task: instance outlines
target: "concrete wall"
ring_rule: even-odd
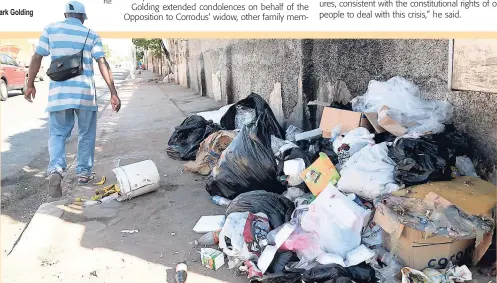
[[[417,84],[427,99],[439,99],[449,101],[454,107],[454,121],[459,129],[466,131],[471,137],[475,152],[474,160],[480,172],[495,183],[496,179],[495,168],[497,161],[497,152],[496,148],[497,132],[495,125],[497,118],[497,94],[462,91],[449,91],[447,86],[449,62],[447,40],[184,40],[177,43],[181,59],[177,62],[181,84],[192,88],[202,95],[212,97],[225,103],[231,103],[245,97],[251,92],[256,92],[268,101],[285,126],[292,124],[309,129],[319,126],[320,110],[315,107],[305,107],[308,101],[316,99],[327,101],[345,94],[354,96],[361,95],[366,91],[370,79],[385,80],[398,75],[403,76]]]

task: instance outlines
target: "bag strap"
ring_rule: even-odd
[[[90,29],[88,29],[88,32],[86,37],[85,40],[84,44],[81,51],[81,65],[84,69],[83,59],[84,61],[84,50],[87,42],[88,36],[89,38]]]

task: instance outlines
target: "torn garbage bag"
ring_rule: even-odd
[[[281,195],[264,191],[254,191],[246,193],[240,195],[233,200],[228,207],[226,213],[227,216],[235,212],[246,212],[257,213],[261,212],[267,215],[269,222],[273,228],[279,227],[285,223],[290,221],[292,214],[295,209],[293,202]]]
[[[395,163],[389,158],[387,144],[381,143],[372,146],[368,145],[355,154],[345,163],[340,172],[341,177],[337,185],[338,189],[346,193],[353,193],[365,199],[372,200],[382,195],[389,194],[400,189],[396,183],[394,177]]]
[[[265,111],[256,121],[249,126],[243,128],[237,136],[222,154],[217,166],[213,169],[206,186],[206,189],[211,196],[217,195],[232,199],[240,194],[251,191],[260,190],[265,190],[281,194],[287,189],[280,183],[277,176],[277,167],[275,158],[271,148],[271,137],[267,125],[268,115]]]
[[[418,138],[400,138],[390,147],[388,155],[395,163],[395,178],[397,183],[409,186],[426,183],[430,181],[446,181],[451,179],[451,167],[455,165],[455,151],[450,144],[443,144],[439,142],[443,140],[441,135],[429,135]]]
[[[167,153],[170,158],[178,160],[194,160],[201,143],[205,139],[211,134],[221,129],[219,125],[215,124],[210,121],[206,121],[203,117],[196,115],[192,115],[184,120],[180,126],[176,127],[174,132],[168,142]]]
[[[255,119],[265,113],[268,115],[265,126],[267,129],[269,134],[284,140],[285,138],[285,132],[279,124],[275,116],[270,107],[261,96],[252,92],[250,95],[234,104],[233,106],[228,109],[226,113],[221,119],[221,125],[224,129],[231,130],[237,129],[237,120],[239,125],[244,124],[250,124],[249,117],[255,117]]]

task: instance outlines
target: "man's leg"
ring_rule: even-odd
[[[90,182],[93,178],[92,169],[93,167],[96,137],[96,129],[97,111],[87,111],[77,109],[76,113],[78,117],[78,128],[79,132],[78,147],[78,153],[77,157],[78,163],[76,170],[76,172],[79,177],[79,183],[84,184]]]
[[[62,190],[61,186],[62,180],[62,174],[67,167],[65,145],[67,138],[69,138],[74,125],[74,109],[69,109],[65,110],[59,111],[49,113],[49,139],[48,144],[50,160],[48,168],[49,180],[49,192],[50,196],[57,198],[62,196]]]

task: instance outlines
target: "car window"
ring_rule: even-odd
[[[6,58],[5,58],[4,54],[0,54],[0,64],[7,64]]]
[[[6,60],[6,64],[14,66],[18,66],[17,62],[9,56],[4,54],[4,56]]]

